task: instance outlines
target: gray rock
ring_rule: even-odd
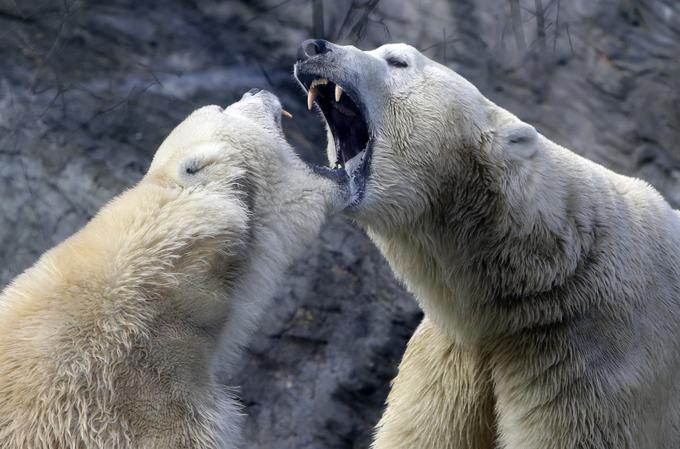
[[[0,0],[0,122],[0,286],[7,283],[46,250],[82,226],[106,201],[141,178],[162,138],[193,108],[208,103],[229,104],[252,86],[276,91],[296,119],[285,124],[289,138],[306,160],[323,161],[324,129],[313,113],[309,113],[290,73],[298,42],[313,34],[368,49],[388,41],[406,41],[462,73],[490,98],[536,126],[544,135],[616,171],[645,179],[659,189],[673,205],[679,205],[680,71],[680,5],[674,0],[521,0],[478,0],[286,1],[274,0],[219,2],[212,0],[149,2],[23,1]],[[252,448],[366,448],[405,343],[421,316],[413,299],[404,291],[362,231],[341,217],[328,223],[320,238],[292,269],[236,373],[221,374],[227,384],[238,385],[249,417],[245,435]],[[510,3],[516,3],[519,16],[511,14]]]

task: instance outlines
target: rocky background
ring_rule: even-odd
[[[254,1],[166,0],[162,2],[50,0],[0,0],[0,286],[5,285],[43,252],[82,226],[106,201],[141,178],[162,138],[191,110],[206,103],[229,104],[252,86],[275,91],[296,118],[285,124],[290,139],[305,159],[322,162],[325,139],[320,119],[305,110],[304,98],[290,76],[298,44],[307,37],[320,37],[369,49],[386,42],[406,41],[464,75],[492,99],[534,125],[546,136],[618,172],[643,178],[658,188],[673,205],[680,205],[680,5],[676,0],[403,0],[264,0]],[[221,373],[226,384],[237,385],[249,416],[246,435],[250,448],[366,448],[405,343],[422,316],[410,295],[401,287],[361,230],[343,218],[332,219],[315,245],[292,270],[245,356],[239,372]]]

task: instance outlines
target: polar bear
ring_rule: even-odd
[[[546,139],[531,126],[487,99],[468,81],[409,46],[397,43],[366,51],[312,39],[301,45],[294,73],[307,92],[310,109],[315,104],[325,117],[329,136],[328,156],[334,167],[323,169],[349,195],[347,213],[362,225],[422,307],[426,317],[411,339],[390,393],[387,408],[377,428],[373,449],[476,449],[613,448],[678,449],[680,442],[680,215],[643,181],[618,175]]]
[[[274,94],[253,90],[229,107],[208,106],[195,111],[170,134],[158,150],[145,177],[138,184],[109,203],[78,233],[43,255],[37,263],[14,280],[0,295],[0,447],[9,449],[160,448],[231,448],[239,446],[240,408],[227,390],[218,384],[211,373],[216,356],[233,363],[287,267],[317,233],[327,214],[339,208],[337,188],[333,183],[312,173],[294,154],[280,131],[281,106]]]

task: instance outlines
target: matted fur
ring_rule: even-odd
[[[574,448],[621,449],[678,449],[680,443],[680,217],[653,188],[641,181],[616,174],[546,139],[513,115],[489,101],[469,82],[405,44],[387,45],[369,52],[330,44],[323,71],[330,80],[349,80],[363,101],[374,131],[373,158],[364,201],[352,212],[423,307],[426,317],[410,343],[388,399],[387,409],[378,426],[374,449],[546,449]],[[333,144],[328,147],[330,162],[336,161]],[[401,60],[400,68],[386,63],[389,58]]]
[[[0,297],[0,447],[10,449],[115,449],[232,448],[239,446],[241,412],[228,391],[214,380],[212,367],[217,355],[232,363],[289,264],[317,233],[327,214],[337,205],[332,183],[313,175],[296,157],[280,132],[280,105],[273,95],[263,92],[245,97],[225,110],[212,106],[199,109],[178,126],[162,144],[146,176],[137,185],[105,206],[81,231],[43,255],[36,264],[14,280]]]

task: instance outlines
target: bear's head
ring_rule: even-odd
[[[281,125],[281,118],[284,111],[277,97],[269,92],[252,88],[238,101],[225,108],[214,105],[202,107],[193,112],[169,134],[157,151],[143,182],[150,183],[179,191],[187,192],[196,197],[202,196],[212,198],[216,201],[221,196],[239,200],[249,218],[256,221],[285,212],[286,205],[293,206],[296,201],[302,201],[301,194],[313,191],[321,193],[329,209],[337,208],[340,200],[335,186],[327,180],[314,174],[297,156],[286,140]]]
[[[239,196],[250,207],[262,189],[279,180],[278,173],[300,169],[300,165],[291,148],[286,141],[281,128],[282,107],[277,97],[269,92],[253,89],[243,95],[241,100],[225,108],[214,105],[202,107],[194,111],[169,134],[157,151],[144,180],[165,186],[191,190],[195,193],[228,191]]]
[[[425,213],[442,210],[431,205],[437,202],[485,202],[483,189],[492,191],[500,188],[502,168],[509,163],[530,157],[536,146],[538,136],[534,128],[492,104],[470,83],[450,69],[431,60],[412,47],[404,44],[389,44],[370,51],[363,51],[351,46],[341,46],[322,40],[308,40],[301,45],[295,67],[296,78],[308,94],[309,107],[316,103],[327,124],[329,145],[327,151],[332,167],[324,170],[346,186],[350,205],[347,210],[353,217],[375,229],[396,228],[417,224]],[[475,195],[482,191],[481,198],[460,198],[470,192],[468,183],[475,183]]]
[[[109,235],[120,234],[131,243],[117,246],[142,248],[139,252],[130,250],[125,269],[137,277],[148,272],[155,286],[174,286],[173,297],[192,298],[190,310],[182,312],[192,314],[198,322],[222,322],[213,305],[215,299],[229,304],[229,319],[240,324],[226,327],[232,332],[243,335],[261,309],[261,303],[270,297],[287,268],[316,236],[328,215],[343,206],[335,183],[315,173],[299,159],[285,138],[281,126],[282,109],[278,98],[269,92],[253,89],[229,107],[207,106],[194,111],[169,134],[158,150],[146,175],[136,187],[115,200],[109,213],[100,214],[109,224],[104,228]],[[145,268],[141,269],[132,260],[136,254],[144,254]],[[232,343],[242,340],[237,334],[227,337]],[[188,308],[184,302],[177,301],[179,311]]]

